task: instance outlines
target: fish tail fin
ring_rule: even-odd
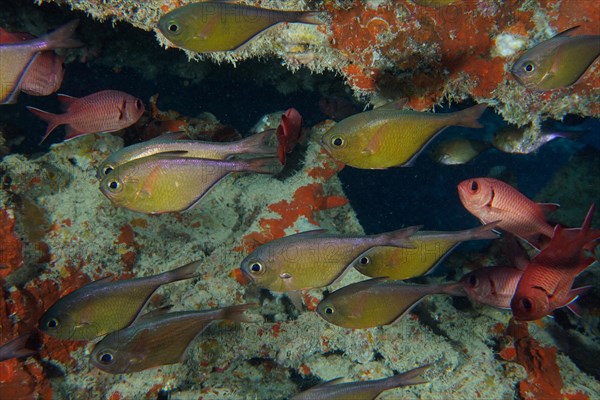
[[[461,238],[460,241],[471,240],[498,239],[496,238],[500,237],[499,233],[495,230],[497,226],[501,221],[499,220],[485,224],[481,226],[463,231],[464,235],[464,238]]]
[[[45,134],[40,143],[42,143],[57,126],[64,124],[60,120],[60,115],[50,113],[31,106],[27,106],[27,109],[36,116],[48,124]]]
[[[46,49],[67,48],[74,48],[83,46],[82,42],[72,37],[79,23],[79,20],[73,20],[69,22],[50,33],[39,38],[46,43]]]
[[[161,280],[164,284],[192,278],[198,276],[198,267],[203,263],[200,261],[194,261],[182,266],[172,270],[160,274]]]
[[[0,348],[0,361],[8,360],[14,358],[21,358],[30,356],[38,352],[36,349],[31,349],[28,345],[33,334],[34,333],[29,332],[21,335],[4,344]]]
[[[423,227],[421,226],[412,226],[409,227],[390,232],[385,233],[380,235],[380,240],[382,243],[377,245],[386,246],[390,246],[408,248],[417,248],[414,244],[410,239],[412,235],[413,235]]]
[[[388,389],[412,385],[428,383],[429,381],[423,377],[423,374],[431,367],[431,363],[400,374],[396,375],[386,379],[386,386]]]
[[[457,112],[453,114],[453,121],[452,125],[465,127],[472,128],[482,128],[483,126],[478,120],[486,109],[487,109],[488,105],[484,103],[481,103],[469,108]]]
[[[275,129],[269,129],[251,136],[242,140],[240,143],[240,150],[242,153],[265,154],[273,154],[277,151],[275,148],[268,145],[269,140],[273,137],[276,131]]]
[[[249,304],[236,305],[222,308],[222,319],[238,322],[253,322],[250,318],[244,315],[244,312],[249,309],[257,305],[253,303],[247,303]]]
[[[327,13],[320,11],[305,11],[303,12],[298,12],[296,22],[317,25],[321,25],[326,24],[324,20]]]
[[[279,162],[277,157],[265,157],[261,158],[256,158],[244,160],[240,164],[240,171],[253,172],[263,174],[275,174],[281,171],[281,166]]]

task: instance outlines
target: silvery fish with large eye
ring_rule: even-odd
[[[243,313],[254,304],[245,304],[203,311],[189,311],[165,313],[160,309],[142,316],[129,327],[109,334],[96,345],[91,355],[91,361],[94,366],[108,373],[117,374],[135,372],[154,367],[182,362],[187,348],[192,340],[205,330],[212,321],[219,320],[229,320],[239,322],[251,322]]]
[[[577,26],[566,30],[549,39],[538,44],[523,54],[512,67],[511,72],[518,82],[528,88],[540,91],[546,91],[558,88],[571,86],[576,83],[600,54],[600,35],[589,35],[569,36],[580,26]]]

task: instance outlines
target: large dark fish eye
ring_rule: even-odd
[[[331,315],[335,312],[334,311],[333,307],[329,306],[325,306],[323,310],[325,314],[330,315]]]
[[[366,257],[361,257],[359,261],[360,264],[362,265],[366,265],[370,263],[370,261],[369,257],[368,257],[364,256]]]
[[[475,275],[471,275],[469,278],[469,283],[472,287],[476,287],[478,284],[478,280],[476,276]]]
[[[179,26],[175,23],[170,23],[168,26],[168,28],[169,32],[173,33],[177,33],[179,30]]]
[[[256,261],[251,264],[250,265],[250,271],[254,273],[258,273],[263,272],[264,268],[262,264],[260,262]]]
[[[120,189],[121,186],[118,181],[114,180],[108,183],[108,188],[112,190],[112,191],[116,191]]]
[[[104,175],[107,175],[114,170],[112,166],[109,165],[105,167],[103,171]]]
[[[471,184],[471,191],[475,192],[479,189],[477,181],[473,180]]]
[[[336,147],[341,147],[345,145],[345,142],[343,138],[339,136],[333,136],[331,140],[331,144]]]
[[[112,363],[114,359],[113,355],[110,353],[106,352],[104,353],[100,353],[98,356],[98,361],[101,363],[106,365]]]
[[[59,325],[59,321],[55,318],[51,318],[51,319],[47,321],[46,326],[49,328],[57,328]]]
[[[530,73],[534,71],[535,69],[535,65],[533,63],[529,62],[523,65],[523,70],[526,72]]]
[[[527,298],[523,298],[521,301],[521,303],[523,307],[526,311],[531,311],[533,307],[533,305],[531,301]]]

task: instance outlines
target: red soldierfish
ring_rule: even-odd
[[[64,74],[63,58],[59,56],[53,51],[42,51],[34,59],[24,75],[21,82],[21,91],[34,96],[47,96],[57,91],[61,86]],[[11,43],[16,43],[37,38],[29,33],[9,33],[0,28],[0,44]]]
[[[63,114],[54,114],[31,107],[27,107],[32,113],[48,123],[47,129],[42,142],[57,126],[65,124],[67,133],[65,141],[82,135],[96,133],[117,131],[130,126],[137,122],[145,110],[144,105],[140,99],[123,92],[112,90],[105,90],[80,98],[63,95],[59,95],[59,100],[67,111]]]
[[[564,229],[558,225],[548,246],[543,250],[528,264],[518,285],[514,296],[511,302],[511,307],[516,320],[535,320],[550,314],[555,309],[567,305],[576,299],[587,288],[571,289],[576,276],[592,264],[596,258],[591,254],[599,243],[600,229],[590,229],[594,208],[592,204],[581,228],[577,229]]]
[[[21,89],[23,79],[34,61],[41,51],[59,48],[68,48],[79,47],[83,43],[71,38],[79,21],[75,20],[68,23],[54,31],[37,39],[22,41],[18,43],[0,44],[0,104],[10,104],[15,102],[18,94]]]
[[[284,165],[286,161],[286,154],[291,153],[296,145],[302,139],[302,131],[303,119],[299,112],[295,108],[290,108],[282,115],[281,122],[276,131],[276,135],[278,143],[277,154],[278,152],[278,158],[282,165]]]
[[[529,241],[534,245],[538,244],[540,235],[552,237],[554,228],[546,222],[544,213],[556,210],[559,206],[555,204],[548,204],[536,203],[529,199],[507,183],[491,178],[475,178],[462,181],[458,186],[458,193],[463,206],[483,223],[489,223],[495,221],[500,221],[497,227]]]
[[[504,267],[496,266],[477,269],[464,275],[460,280],[464,290],[471,300],[497,308],[506,309],[510,309],[510,303],[518,284],[523,274],[523,270],[512,267]]]

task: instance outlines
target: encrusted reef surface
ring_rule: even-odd
[[[568,88],[546,92],[535,92],[520,86],[510,75],[510,67],[526,49],[564,30],[579,25],[578,34],[599,34],[600,10],[594,0],[461,0],[444,7],[430,7],[407,0],[333,1],[240,1],[246,4],[284,10],[324,10],[324,24],[319,26],[303,24],[280,24],[263,33],[235,51],[200,54],[188,52],[189,57],[231,62],[257,57],[275,56],[282,59],[284,65],[293,70],[304,67],[316,72],[333,70],[343,75],[356,94],[376,104],[406,96],[410,107],[420,110],[429,109],[445,100],[460,100],[470,97],[490,104],[509,122],[521,125],[532,123],[537,127],[544,118],[560,119],[568,113],[590,116],[600,114],[600,65],[596,62],[577,84]],[[144,30],[155,30],[159,42],[168,46],[168,42],[155,27],[161,16],[178,7],[195,2],[184,0],[149,0],[142,3],[135,0],[84,1],[78,0],[37,0],[36,3],[53,2],[83,11],[100,20],[124,21]]]
[[[44,310],[60,297],[94,279],[113,274],[121,279],[158,273],[194,260],[204,261],[199,278],[164,286],[151,298],[150,309],[170,304],[174,310],[192,310],[252,302],[259,304],[248,313],[255,322],[242,324],[215,323],[191,345],[183,363],[131,374],[109,375],[92,367],[88,358],[94,343],[63,341],[44,336],[40,356],[0,363],[1,398],[90,398],[121,399],[162,398],[169,394],[178,399],[282,399],[321,381],[343,376],[351,380],[377,379],[424,364],[433,364],[427,376],[431,383],[386,392],[381,399],[514,398],[516,393],[525,399],[548,398],[591,399],[600,396],[600,383],[590,375],[599,372],[587,364],[585,372],[560,348],[565,328],[550,320],[545,327],[509,323],[510,313],[439,296],[427,299],[398,324],[366,330],[347,330],[328,324],[313,311],[324,290],[312,290],[303,296],[308,310],[298,313],[286,297],[256,291],[246,284],[237,267],[246,253],[262,243],[285,234],[321,227],[342,233],[362,233],[362,229],[348,204],[335,173],[341,167],[329,158],[314,139],[330,126],[327,122],[312,128],[302,166],[279,177],[239,175],[227,178],[196,207],[183,213],[148,216],[113,207],[98,189],[95,166],[123,144],[121,139],[106,134],[86,137],[53,146],[48,153],[31,160],[21,155],[7,155],[0,164],[3,188],[0,197],[0,217],[2,221],[2,263],[7,267],[0,272],[5,281],[0,298],[3,342],[34,327]],[[331,290],[364,278],[355,271],[351,271]]]

